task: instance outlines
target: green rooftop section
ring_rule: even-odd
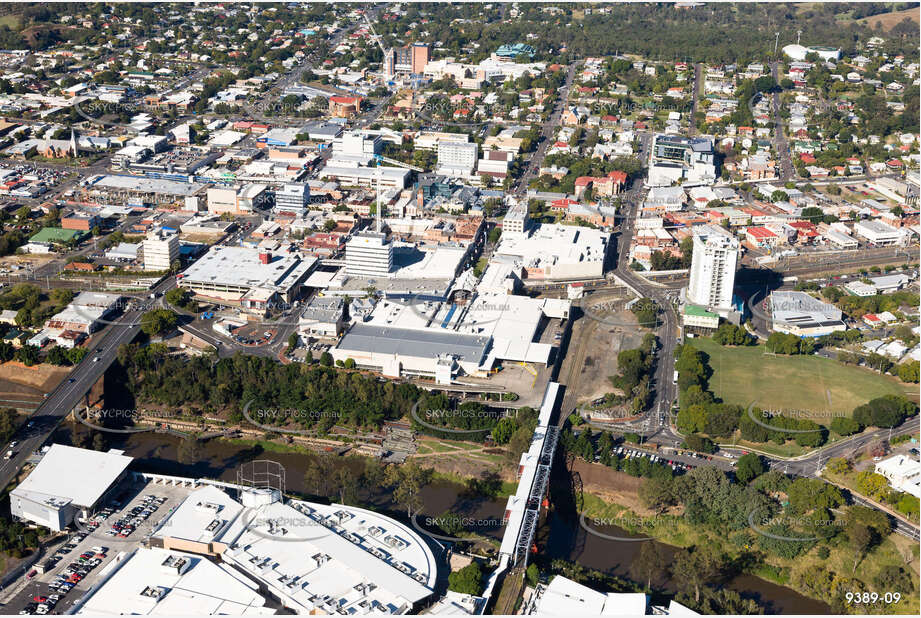
[[[714,313],[708,311],[702,307],[690,304],[686,304],[684,308],[684,314],[692,316],[698,317],[719,318],[718,314]]]
[[[45,227],[30,238],[30,242],[56,243],[61,244],[73,239],[78,239],[85,233],[78,230],[71,230],[55,227]]]

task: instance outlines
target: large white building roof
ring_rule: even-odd
[[[76,613],[98,615],[174,615],[195,616],[223,614],[228,615],[272,615],[276,610],[265,606],[265,598],[259,594],[257,585],[241,575],[203,557],[172,550],[140,548],[120,562],[117,568],[99,588],[88,597]]]
[[[547,278],[554,278],[554,269],[560,269],[561,273],[574,272],[570,269],[592,265],[602,266],[606,255],[610,234],[585,227],[550,224],[541,224],[534,227],[529,234],[515,234],[503,235],[495,252],[496,257],[507,256],[515,260],[522,266],[529,269],[543,269],[547,271]]]
[[[314,610],[325,613],[407,613],[418,602],[432,595],[437,577],[437,566],[434,555],[424,540],[409,527],[377,513],[343,505],[322,505],[298,501],[281,502],[263,499],[271,493],[245,490],[238,501],[219,487],[206,486],[192,492],[154,534],[168,544],[185,540],[223,546],[222,560],[231,572],[241,571],[262,584],[288,607],[300,613],[308,613]]]
[[[646,615],[647,599],[645,593],[601,593],[557,574],[546,588],[537,603],[535,613],[542,615],[580,616],[597,615]]]
[[[183,283],[211,285],[225,285],[285,291],[316,264],[316,258],[311,256],[273,255],[268,263],[263,263],[260,259],[261,251],[245,247],[213,246],[207,253],[184,271]]]
[[[29,492],[51,497],[68,499],[78,506],[92,506],[132,462],[134,458],[115,452],[101,452],[57,444],[53,444],[30,475],[12,492]]]

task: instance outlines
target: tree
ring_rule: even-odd
[[[93,450],[98,451],[104,451],[106,447],[106,442],[105,438],[101,432],[94,432],[92,443]]]
[[[483,592],[482,572],[479,564],[475,561],[465,567],[449,574],[449,590],[464,594],[478,596]]]
[[[851,468],[851,464],[846,458],[840,457],[829,459],[826,465],[826,470],[833,474],[846,474]]]
[[[915,360],[906,362],[898,366],[898,376],[903,382],[912,383],[919,383],[919,367],[921,363]]]
[[[498,444],[503,445],[508,443],[517,428],[517,423],[513,417],[502,417],[496,424],[491,433],[494,441]]]
[[[8,442],[14,434],[17,428],[17,421],[18,417],[17,412],[14,408],[0,408],[0,442]]]
[[[672,576],[679,585],[693,589],[696,604],[700,602],[701,587],[710,582],[718,574],[720,566],[719,560],[711,546],[693,547],[682,549],[675,553],[672,565]]]
[[[319,360],[320,364],[326,367],[331,367],[333,364],[333,359],[332,355],[328,352],[324,351],[321,355]]]
[[[188,437],[182,439],[177,449],[177,460],[184,465],[191,465],[196,463],[200,460],[202,455],[201,444],[197,438],[193,437]]]
[[[432,481],[433,470],[420,467],[417,463],[410,462],[401,466],[390,466],[387,471],[387,481],[389,486],[394,487],[392,495],[395,502],[406,508],[409,517],[422,508],[421,490]]]
[[[661,551],[658,544],[654,542],[646,542],[642,543],[639,551],[631,566],[631,570],[640,581],[645,580],[646,584],[645,586],[646,590],[651,590],[651,583],[653,579],[658,577],[665,573],[667,566],[666,560]]]
[[[888,480],[883,476],[869,469],[861,471],[857,474],[857,489],[863,494],[875,500],[880,501],[888,494],[889,488]]]
[[[652,509],[657,515],[662,513],[669,507],[676,503],[671,479],[665,478],[652,477],[646,480],[639,488],[638,495],[640,499],[646,507]]]
[[[141,319],[141,331],[151,337],[171,331],[176,326],[178,318],[177,314],[173,311],[168,309],[157,309],[146,312]]]
[[[24,345],[16,351],[15,358],[28,367],[38,364],[40,360],[39,350],[36,346],[28,345]]]
[[[532,563],[528,565],[526,570],[525,575],[527,581],[530,586],[536,588],[539,582],[539,571],[536,564]]]
[[[736,477],[741,483],[748,484],[750,481],[764,473],[765,467],[761,457],[753,453],[749,453],[739,457],[736,467]]]

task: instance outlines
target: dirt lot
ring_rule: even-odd
[[[11,382],[26,387],[40,391],[40,395],[51,390],[57,386],[69,372],[69,368],[44,364],[28,367],[18,362],[10,361],[0,364],[0,380]]]
[[[911,19],[916,24],[921,23],[921,19],[919,19],[919,8],[915,7],[901,11],[871,16],[857,21],[874,29],[877,23],[881,21],[883,30],[887,32],[907,17]]]
[[[638,489],[643,482],[643,478],[633,477],[625,473],[616,471],[600,464],[588,463],[580,459],[576,459],[573,464],[573,469],[578,472],[582,480],[584,492],[592,494],[606,501],[627,507],[633,512],[641,516],[651,516],[655,514],[644,507],[637,496]]]
[[[591,305],[592,314],[583,316],[582,320],[587,322],[583,327],[591,331],[585,336],[583,358],[579,378],[578,396],[580,401],[588,401],[614,391],[608,377],[617,375],[617,356],[620,351],[638,347],[642,341],[643,332],[636,324],[635,316],[629,311],[623,309],[626,298],[599,302]],[[606,321],[598,321],[595,317],[601,318]],[[594,320],[596,324],[587,324]]]

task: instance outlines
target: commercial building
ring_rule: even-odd
[[[903,232],[899,229],[891,226],[878,220],[863,220],[854,224],[854,233],[858,236],[863,238],[877,246],[890,246],[900,244],[903,240]]]
[[[490,367],[485,365],[491,341],[490,337],[458,333],[439,329],[421,329],[397,328],[356,323],[346,333],[337,345],[330,352],[335,360],[353,359],[359,368],[375,371],[389,377],[421,377],[433,379],[439,384],[451,384],[453,375],[464,375],[485,377]]]
[[[529,613],[537,615],[557,616],[646,615],[648,600],[646,593],[602,593],[557,574],[548,585],[539,585]]]
[[[418,613],[433,594],[439,572],[431,547],[411,528],[376,512],[338,504],[324,505],[284,498],[280,487],[254,487],[207,480],[137,474],[136,478],[192,488],[183,501],[166,515],[142,549],[121,557],[100,573],[101,579],[76,603],[77,613],[268,615],[279,605],[294,614],[315,615],[401,614]]]
[[[719,314],[708,311],[702,307],[690,304],[686,304],[683,308],[682,315],[682,324],[688,331],[707,333],[717,329],[720,318]]]
[[[528,227],[529,220],[528,211],[528,207],[526,202],[517,202],[510,207],[502,221],[502,234],[514,234],[519,235],[524,234]]]
[[[65,308],[46,321],[45,326],[46,331],[49,336],[55,337],[67,332],[74,332],[89,335],[100,328],[104,319],[114,312],[120,299],[120,295],[92,292],[81,292]]]
[[[118,194],[126,194],[145,203],[167,203],[181,201],[188,197],[200,194],[206,186],[199,183],[187,183],[170,180],[131,176],[107,175],[91,180],[88,186],[89,190],[96,190]]]
[[[421,76],[431,58],[431,50],[428,44],[418,42],[408,46],[392,48],[385,53],[384,60],[384,73],[386,77],[393,77],[398,74],[410,73]]]
[[[88,515],[99,502],[103,500],[124,475],[133,458],[123,455],[122,451],[112,450],[106,453],[57,444],[53,444],[25,480],[12,491],[10,497],[10,512],[13,517],[47,527],[55,531],[61,531],[71,523],[76,515]]]
[[[841,50],[837,48],[825,46],[804,46],[797,44],[793,44],[782,47],[783,54],[795,61],[804,61],[809,53],[815,53],[821,60],[837,62],[841,56]]]
[[[78,615],[244,615],[249,616],[272,615],[276,613],[266,602],[257,585],[204,557],[189,553],[155,548],[139,547],[129,552],[102,573],[91,589],[77,602],[74,613]]]
[[[717,179],[712,137],[696,137],[692,138],[675,135],[657,134],[654,139],[650,153],[647,186],[668,186],[674,184],[681,184],[687,186],[712,184]]]
[[[159,228],[149,232],[142,244],[144,271],[156,272],[169,270],[175,260],[179,259],[180,248],[178,235],[174,232]]]
[[[393,243],[384,232],[365,232],[356,234],[346,243],[345,256],[345,273],[350,276],[388,278],[393,270]]]
[[[884,460],[877,462],[875,466],[875,473],[883,476],[888,480],[891,487],[896,490],[910,494],[921,499],[921,462],[906,455],[895,455]]]
[[[182,287],[211,300],[260,312],[279,302],[291,303],[301,295],[303,282],[316,266],[317,259],[310,256],[302,257],[296,253],[274,256],[271,252],[247,247],[232,247],[216,245],[210,248],[206,254],[186,269],[178,283]]]
[[[842,312],[833,305],[824,302],[804,292],[794,291],[774,291],[770,297],[773,331],[791,334],[801,337],[817,337],[829,334],[833,332],[842,332],[846,330],[846,326],[842,318]]]
[[[342,298],[333,296],[329,297],[317,297],[312,298],[301,314],[298,321],[298,332],[303,336],[314,337],[337,338],[342,332],[346,322],[345,307],[345,302]]]
[[[452,177],[466,177],[472,174],[477,162],[478,152],[478,145],[473,142],[468,143],[441,141],[438,145],[438,163],[437,174]]]
[[[319,173],[318,178],[323,179],[334,179],[344,186],[363,186],[376,188],[379,182],[381,189],[397,188],[402,189],[407,188],[410,170],[394,167],[381,166],[375,167],[350,167],[326,165]]]
[[[598,278],[603,277],[609,246],[610,234],[590,228],[552,224],[541,224],[527,229],[522,233],[503,234],[494,254],[496,258],[510,260],[518,266],[526,279],[563,280]],[[513,224],[514,229],[519,229],[520,215],[517,222]]]
[[[310,189],[308,184],[304,183],[288,183],[275,190],[275,204],[273,210],[276,213],[291,213],[302,217],[309,210],[310,198]]]
[[[728,312],[732,307],[732,295],[740,242],[719,226],[706,225],[695,228],[693,238],[693,255],[687,297],[689,303],[703,307],[713,312],[721,313]]]
[[[252,210],[246,208],[241,199],[241,189],[237,186],[217,186],[208,188],[207,193],[207,209],[210,214],[219,215],[227,214],[236,215],[248,214]]]

